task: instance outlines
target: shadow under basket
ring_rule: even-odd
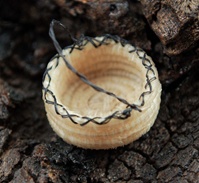
[[[105,36],[93,38],[89,37],[85,37],[77,41],[72,45],[62,50],[62,55],[59,54],[52,58],[48,65],[43,77],[43,98],[48,119],[54,131],[66,142],[83,148],[94,149],[104,149],[115,148],[119,146],[123,146],[132,142],[147,132],[153,124],[157,116],[160,107],[161,85],[158,78],[158,74],[153,62],[149,56],[141,49],[131,45],[126,41],[116,36]]]

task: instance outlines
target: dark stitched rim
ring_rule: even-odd
[[[91,122],[96,124],[101,125],[108,123],[112,118],[124,120],[131,116],[132,109],[141,112],[141,108],[145,103],[145,96],[150,94],[152,91],[152,83],[156,78],[154,70],[153,70],[151,61],[147,57],[146,53],[143,50],[132,45],[127,41],[115,35],[111,35],[107,34],[100,37],[104,38],[100,41],[94,38],[82,35],[78,40],[72,38],[74,42],[71,46],[66,47],[65,50],[70,49],[69,53],[72,53],[74,49],[82,51],[88,43],[91,43],[95,49],[96,49],[102,45],[108,45],[111,39],[117,44],[121,44],[123,47],[128,44],[132,46],[133,49],[128,52],[131,53],[135,52],[142,61],[143,66],[146,70],[146,80],[145,89],[147,90],[140,94],[139,100],[141,100],[141,105],[132,104],[120,97],[111,92],[105,90],[96,85],[90,81],[83,75],[76,70],[66,59],[60,46],[56,39],[53,28],[55,23],[65,28],[59,21],[53,20],[51,23],[49,33],[50,36],[58,53],[58,54],[53,57],[50,61],[56,61],[55,68],[59,65],[60,58],[62,58],[68,68],[75,74],[84,82],[95,90],[106,94],[111,96],[115,98],[126,105],[126,109],[122,111],[116,111],[110,115],[103,117],[94,117],[80,116],[76,114],[70,114],[66,108],[61,104],[58,103],[56,97],[53,92],[49,89],[51,81],[51,77],[49,73],[53,66],[47,67],[47,68],[43,76],[42,82],[43,84],[43,93],[44,99],[46,103],[54,106],[55,112],[63,118],[68,118],[75,124],[85,125]],[[48,77],[49,83],[45,88],[44,84],[44,80]],[[60,113],[59,108],[66,113],[64,115]],[[74,119],[76,118],[81,119],[81,124]],[[48,99],[47,94],[51,96],[52,100]],[[149,74],[149,72],[153,73],[152,78]]]

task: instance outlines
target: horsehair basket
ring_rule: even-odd
[[[77,40],[73,38],[74,44],[62,50],[55,37],[53,27],[55,23],[63,26],[59,21],[52,21],[49,33],[58,52],[51,60],[48,64],[47,68],[43,76],[43,97],[48,119],[54,131],[67,142],[83,148],[96,149],[104,149],[113,148],[127,144],[137,139],[149,130],[156,118],[159,110],[161,90],[161,85],[158,79],[158,73],[151,59],[143,50],[132,45],[120,37],[107,34],[103,36],[93,38],[83,35]]]

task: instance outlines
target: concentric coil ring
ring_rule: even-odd
[[[136,55],[140,60],[142,66],[145,70],[146,80],[142,81],[145,85],[145,89],[139,96],[139,103],[129,103],[124,98],[118,97],[122,102],[123,100],[126,106],[122,111],[115,111],[108,115],[104,116],[89,116],[84,115],[84,116],[74,113],[69,112],[70,110],[61,103],[58,102],[56,97],[54,93],[50,88],[50,84],[52,79],[50,73],[58,67],[61,61],[63,65],[65,61],[58,55],[52,58],[48,65],[43,77],[43,88],[44,98],[46,103],[54,105],[54,108],[57,114],[62,116],[64,118],[69,118],[72,122],[77,124],[84,125],[88,123],[88,122],[92,122],[98,124],[104,124],[108,122],[113,118],[120,119],[125,119],[129,117],[132,110],[136,110],[141,111],[141,107],[145,105],[145,96],[150,94],[152,91],[152,82],[157,79],[154,71],[153,64],[150,59],[142,49],[136,47],[131,45],[126,41],[122,39],[117,36],[106,35],[104,36],[95,38],[87,37],[82,37],[79,41],[68,47],[63,50],[63,56],[70,55],[76,52],[80,52],[80,53],[84,51],[86,47],[93,47],[91,52],[89,53],[91,56],[91,53],[96,54],[93,50],[97,51],[99,48],[103,47],[103,51],[107,49],[111,45],[116,45],[118,50],[117,51],[121,52],[120,47],[125,49],[126,53],[132,55]],[[103,60],[100,67],[104,67],[107,71],[106,75],[110,75],[111,71],[114,72],[114,69],[118,71],[123,69],[121,68],[111,68],[109,60],[105,61]],[[89,68],[87,58],[84,57],[82,62],[86,61],[85,64],[79,63],[74,67],[77,68],[79,64],[82,69],[79,73],[84,73],[83,69]],[[120,58],[123,62],[118,61],[112,63],[120,65],[123,64],[123,66],[128,67],[132,67],[129,63],[124,60],[126,58]],[[113,96],[114,91],[110,92],[105,91],[106,94]],[[117,55],[108,55],[111,56],[122,57],[119,52]],[[99,87],[96,85],[97,91],[101,92]],[[129,73],[134,71],[130,68]],[[67,70],[62,72],[68,72],[66,67],[65,69]],[[98,66],[101,63],[97,62]],[[96,67],[96,61],[94,64]],[[61,77],[57,79],[61,80]],[[126,72],[128,70],[123,70]],[[94,69],[92,72],[94,73]],[[120,85],[118,82],[118,86]]]
[[[72,45],[62,50],[58,45],[58,54],[52,58],[48,65],[43,77],[43,97],[48,119],[54,131],[67,142],[83,148],[96,149],[104,149],[113,148],[127,144],[135,140],[148,131],[153,124],[157,116],[160,107],[161,85],[158,79],[158,74],[153,62],[149,56],[141,49],[131,45],[126,41],[117,36],[107,35],[94,38],[83,36]],[[56,40],[53,40],[56,47],[57,43]]]

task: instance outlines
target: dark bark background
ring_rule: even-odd
[[[32,183],[37,182],[42,183],[89,182],[125,182],[132,183],[153,182],[166,182],[195,183],[199,182],[199,45],[199,4],[197,0],[184,1],[180,0],[142,0],[138,1],[108,0],[93,1],[89,0],[45,0],[41,1],[9,0],[5,1],[0,0],[0,182],[25,183]],[[111,150],[86,150],[75,147],[64,142],[52,131],[46,118],[43,102],[41,98],[41,81],[42,75],[49,60],[56,52],[48,35],[49,25],[52,19],[60,20],[69,29],[73,36],[78,38],[81,34],[96,36],[106,33],[119,35],[145,50],[153,59],[158,69],[161,82],[163,86],[161,108],[157,119],[151,130],[138,140],[126,146]],[[64,30],[57,28],[56,32],[62,47],[72,43],[68,35]]]

